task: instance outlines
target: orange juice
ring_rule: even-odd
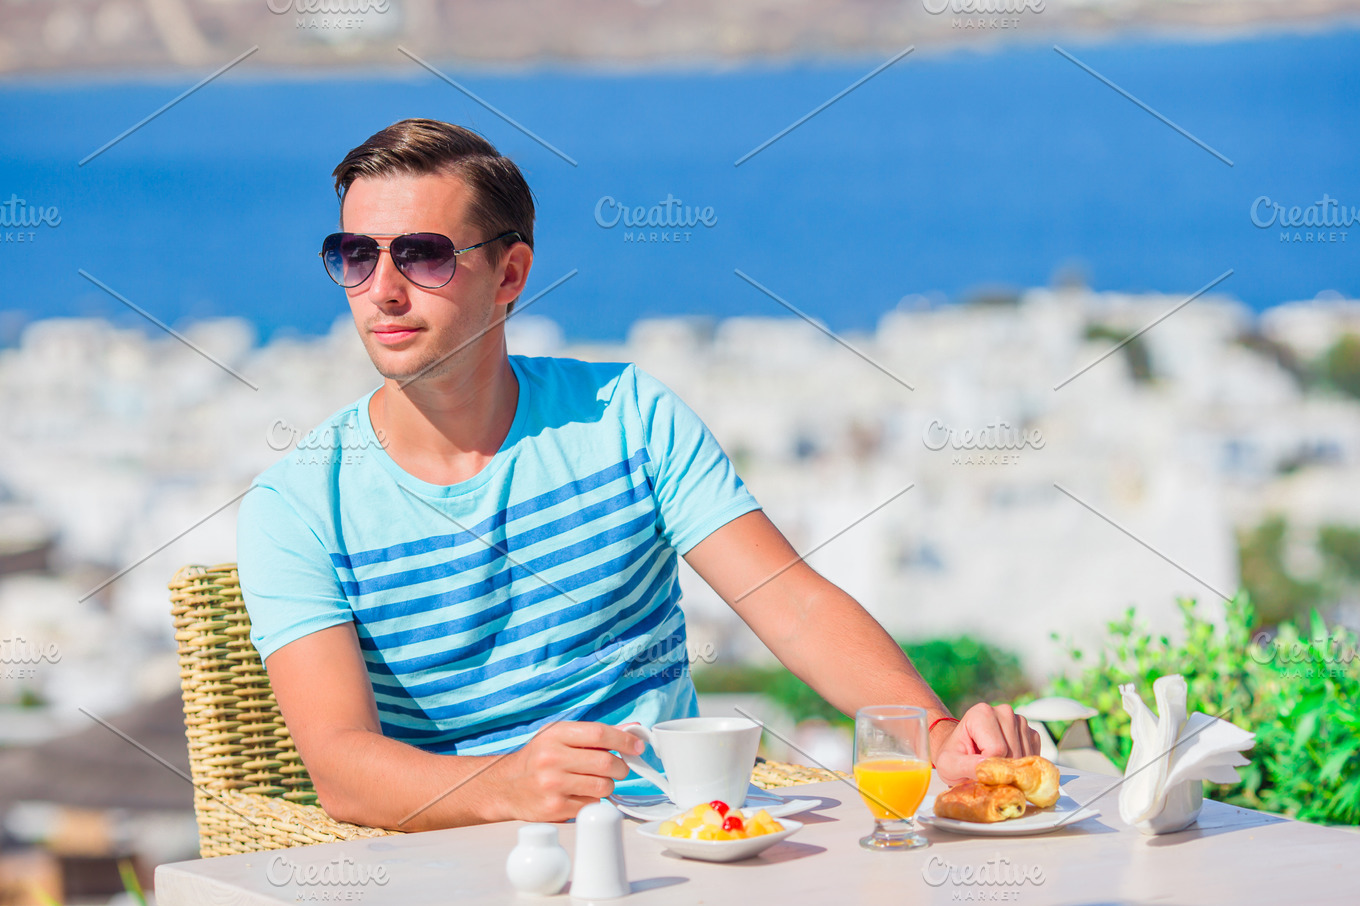
[[[931,766],[926,762],[917,760],[885,759],[855,763],[854,774],[858,788],[872,815],[878,820],[896,820],[913,816],[924,797],[931,778]],[[889,812],[885,805],[896,814]]]

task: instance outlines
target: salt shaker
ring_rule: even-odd
[[[609,899],[628,895],[630,891],[624,859],[622,831],[622,814],[608,801],[602,800],[581,809],[576,818],[576,835],[575,860],[570,894],[573,898],[588,899]]]
[[[559,844],[557,827],[550,824],[527,824],[519,829],[517,846],[510,852],[506,862],[506,870],[511,884],[518,892],[543,896],[555,895],[561,891],[571,872],[571,861],[565,849]]]

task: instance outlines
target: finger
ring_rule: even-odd
[[[561,767],[565,772],[611,778],[615,780],[621,780],[628,776],[630,769],[619,757],[606,750],[590,748],[572,748],[568,747]]]
[[[1000,729],[1005,739],[1006,751],[1001,754],[1012,757],[1017,757],[1023,755],[1023,737],[1021,731],[1020,724],[1023,719],[1016,715],[1010,705],[1002,704],[993,707]]]
[[[556,726],[560,728],[558,732],[562,741],[571,746],[616,751],[625,754],[641,754],[645,746],[641,739],[615,726],[596,722],[559,722]]]
[[[1041,738],[1037,730],[1030,728],[1026,720],[1026,737],[1029,743],[1027,754],[1032,755],[1040,754],[1041,746]]]
[[[942,755],[936,763],[936,771],[944,782],[952,786],[969,779],[976,779],[976,771],[978,763],[990,756],[956,754]]]
[[[593,800],[597,800],[607,797],[613,793],[615,785],[614,780],[610,777],[591,774],[568,773],[564,775],[560,790],[565,795],[570,798],[581,797]]]
[[[566,796],[568,814],[564,817],[573,819],[584,806],[594,804],[604,797],[581,796]]]
[[[984,756],[1007,755],[1009,746],[994,710],[988,705],[980,703],[966,711],[962,723],[968,733],[977,752]]]

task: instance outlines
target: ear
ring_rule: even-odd
[[[532,265],[533,251],[525,242],[515,242],[502,260],[499,271],[501,279],[496,292],[496,305],[508,305],[516,300],[521,295]]]

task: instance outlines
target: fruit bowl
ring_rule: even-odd
[[[802,823],[787,818],[780,820],[784,830],[752,837],[728,840],[702,840],[665,835],[658,832],[663,821],[653,821],[637,826],[638,833],[664,846],[682,857],[713,862],[733,862],[753,857],[802,829]]]

